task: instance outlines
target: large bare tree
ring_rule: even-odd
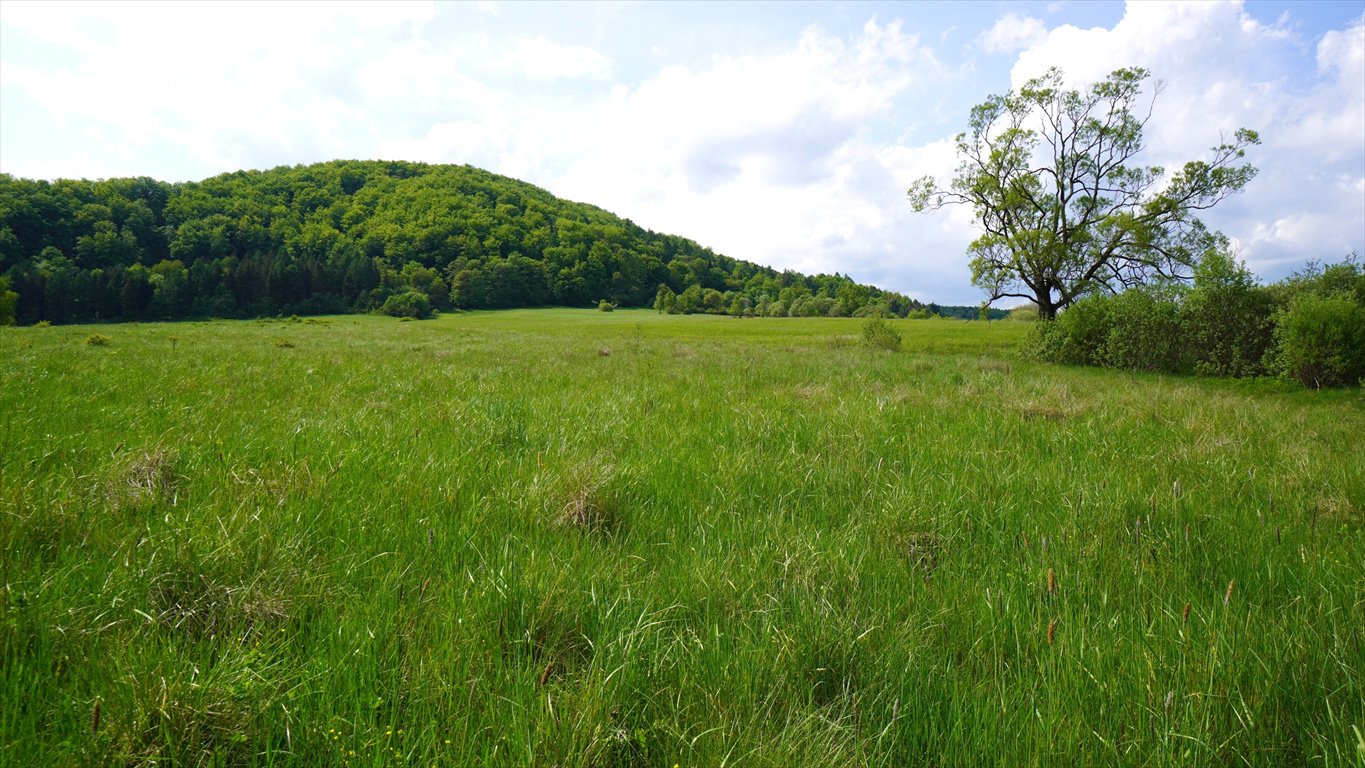
[[[947,190],[929,176],[914,182],[907,194],[915,210],[935,210],[947,204],[970,204],[982,233],[969,247],[973,280],[993,300],[1009,296],[1033,300],[1045,320],[1087,293],[1105,289],[1115,291],[1159,279],[1187,279],[1200,256],[1225,238],[1207,229],[1196,215],[1241,189],[1255,176],[1256,168],[1240,163],[1248,146],[1260,143],[1256,132],[1239,128],[1231,140],[1221,139],[1205,160],[1190,161],[1173,174],[1137,162],[1144,148],[1143,133],[1160,88],[1144,99],[1143,84],[1150,74],[1142,68],[1120,69],[1085,90],[1064,89],[1062,72],[1054,68],[1009,94],[992,96],[972,109],[968,130],[955,137],[960,164]]]

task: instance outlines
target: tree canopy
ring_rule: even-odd
[[[994,95],[972,109],[967,131],[955,137],[960,164],[948,189],[943,189],[929,176],[916,181],[907,192],[912,206],[921,212],[954,203],[971,205],[982,233],[969,247],[974,282],[993,300],[1008,296],[1032,299],[1045,320],[1090,292],[1113,291],[1162,279],[1188,279],[1202,254],[1221,245],[1225,238],[1207,228],[1196,216],[1244,187],[1257,172],[1250,164],[1239,164],[1247,147],[1260,143],[1256,132],[1239,128],[1230,140],[1220,140],[1205,160],[1192,160],[1168,177],[1163,168],[1136,162],[1144,149],[1143,134],[1159,89],[1146,101],[1142,91],[1149,71],[1139,68],[1120,69],[1085,90],[1063,88],[1063,73],[1055,68],[1006,95]]]
[[[590,307],[603,300],[624,307],[652,306],[663,286],[676,295],[672,311],[754,314],[847,315],[871,305],[902,315],[920,305],[905,296],[862,285],[843,275],[808,275],[766,267],[724,256],[683,237],[652,232],[594,206],[562,200],[533,185],[467,166],[374,161],[335,161],[311,165],[229,173],[198,182],[170,184],[148,178],[33,181],[0,174],[0,273],[15,300],[14,317],[18,323],[260,316],[380,310],[394,297],[421,292],[432,308],[496,308],[550,305]],[[394,302],[407,307],[413,296]]]

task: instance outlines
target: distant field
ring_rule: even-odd
[[[977,766],[1345,766],[1365,764],[1365,407],[1361,391],[1293,391],[1279,384],[1140,375],[1029,364],[1013,352],[1027,328],[1013,322],[892,321],[906,343],[896,354],[861,347],[861,321],[664,316],[642,311],[539,310],[458,314],[415,323],[375,317],[0,329],[0,611],[0,765]]]

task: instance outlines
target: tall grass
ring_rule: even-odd
[[[108,345],[86,345],[87,327],[0,330],[0,542],[4,552],[0,631],[0,763],[16,765],[512,765],[611,766],[1352,765],[1365,759],[1365,472],[1361,392],[1291,392],[1274,383],[1213,381],[1051,367],[1014,359],[1020,324],[897,320],[905,347],[892,355],[863,348],[858,320],[762,320],[543,310],[450,315],[422,323],[349,316],[316,323],[236,322],[100,326]]]

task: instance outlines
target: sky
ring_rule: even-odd
[[[1260,172],[1246,190],[1203,216],[1263,280],[1279,279],[1313,260],[1333,262],[1365,249],[1365,1],[1338,2],[558,3],[502,2],[420,3],[36,3],[0,0],[0,172],[33,179],[144,177],[189,182],[221,173],[346,158],[468,164],[527,181],[565,198],[592,203],[655,231],[682,235],[731,257],[809,273],[836,272],[926,301],[973,305],[984,297],[971,283],[966,247],[976,235],[967,207],[915,214],[904,197],[910,182],[928,174],[947,184],[956,165],[952,138],[965,128],[971,107],[1057,65],[1080,88],[1121,67],[1144,66],[1161,85],[1146,132],[1145,162],[1172,169],[1199,158],[1241,126],[1257,130],[1264,141],[1247,156]]]

